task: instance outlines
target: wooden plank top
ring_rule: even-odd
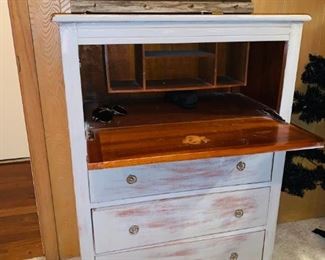
[[[209,13],[238,13],[242,14],[247,13],[253,13],[253,5],[252,0],[184,0],[165,0],[161,1],[153,0],[96,0],[94,4],[94,0],[71,0],[71,13],[83,13],[87,12],[94,13],[202,13],[200,12]]]
[[[206,158],[260,153],[278,151],[285,151],[306,148],[314,148],[323,147],[324,143],[322,139],[311,134],[297,127],[268,118],[269,117],[248,117],[212,120],[151,125],[136,126],[130,127],[105,129],[97,132],[95,137],[99,161],[91,161],[88,165],[89,169],[95,169],[126,166],[164,162],[199,159]]]

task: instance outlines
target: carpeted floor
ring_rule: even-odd
[[[325,229],[325,218],[319,218],[317,219],[312,219],[301,221],[282,224],[278,225],[273,260],[325,260],[325,239],[320,236],[313,233],[312,232],[313,229],[318,228]]]
[[[325,260],[325,239],[311,232],[313,229],[318,228],[325,229],[325,218],[319,218],[317,219],[312,219],[301,221],[282,224],[278,225],[273,260]],[[44,260],[44,258],[35,258],[32,260]],[[72,260],[76,260],[79,258],[75,258]]]

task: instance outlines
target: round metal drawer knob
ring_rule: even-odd
[[[242,171],[246,168],[246,166],[245,162],[241,161],[239,162],[238,162],[236,166],[237,170]]]
[[[137,234],[139,231],[139,226],[137,225],[132,225],[129,229],[129,233],[133,235]]]
[[[231,253],[229,260],[237,260],[239,256],[238,253],[234,252],[235,253]]]
[[[236,218],[240,218],[244,215],[244,211],[242,209],[239,209],[235,210],[234,214]]]
[[[137,177],[134,175],[129,175],[126,180],[128,184],[133,184],[137,182]]]

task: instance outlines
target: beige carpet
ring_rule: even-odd
[[[325,218],[321,218],[317,219],[312,219],[301,221],[282,224],[278,225],[273,260],[325,260],[325,238],[322,237],[311,232],[313,229],[318,228],[325,229]]]

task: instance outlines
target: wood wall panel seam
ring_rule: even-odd
[[[45,137],[49,167],[56,223],[59,257],[61,258],[72,257],[79,254],[79,247],[77,237],[77,231],[75,205],[73,191],[69,142],[64,89],[59,39],[59,35],[57,27],[51,20],[53,13],[62,13],[61,9],[63,2],[58,0],[30,0],[28,1],[35,55],[36,67],[38,75],[39,90],[41,102],[41,109],[44,121]]]
[[[43,117],[41,111],[41,102],[38,87],[37,73],[35,63],[33,40],[32,39],[28,4],[27,1],[18,1],[10,0],[8,3],[13,32],[14,44],[17,57],[21,65],[21,69],[19,72],[19,77],[22,95],[26,126],[28,135],[29,147],[32,160],[33,160],[32,167],[33,180],[39,219],[40,229],[43,247],[43,251],[49,259],[58,259],[58,252],[56,230],[55,219],[51,189],[51,181],[49,175],[46,144],[45,143],[45,134],[43,126]]]

